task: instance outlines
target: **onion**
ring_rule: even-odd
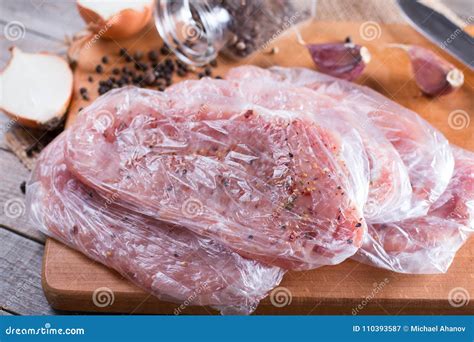
[[[119,39],[131,37],[140,31],[146,26],[150,19],[153,11],[154,0],[123,0],[119,1],[103,0],[77,0],[77,6],[81,16],[92,31],[101,37],[112,39]]]
[[[22,125],[34,128],[53,128],[60,123],[70,103],[73,87],[73,74],[67,62],[59,56],[47,53],[25,53],[16,47],[11,49],[12,56],[5,68],[0,74],[0,109]]]

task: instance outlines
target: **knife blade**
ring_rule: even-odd
[[[404,14],[415,29],[441,48],[449,53],[474,71],[474,39],[459,27],[437,11],[414,0],[397,0],[399,6]]]

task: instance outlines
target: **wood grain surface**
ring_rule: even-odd
[[[300,27],[303,38],[308,42],[323,42],[341,40],[350,35],[355,42],[367,45],[373,56],[372,61],[358,82],[369,86],[388,97],[417,112],[445,134],[452,143],[474,151],[474,124],[457,127],[448,121],[452,112],[461,111],[466,112],[470,121],[474,112],[474,74],[434,46],[408,26],[398,24],[390,25],[377,24],[374,38],[361,36],[363,23],[310,22]],[[291,293],[291,303],[282,307],[275,305],[267,298],[259,306],[256,313],[277,314],[353,314],[355,309],[357,314],[474,314],[474,301],[457,308],[448,303],[448,294],[454,287],[461,287],[474,295],[474,239],[459,251],[448,273],[441,275],[403,275],[367,266],[349,260],[339,265],[306,272],[291,272],[286,275],[281,285]],[[178,304],[161,302],[126,281],[116,273],[53,240],[47,240],[43,265],[43,286],[48,300],[54,308],[66,310],[78,310],[102,312],[140,313],[172,313]],[[458,66],[465,74],[465,85],[456,93],[440,98],[429,98],[422,95],[415,84],[408,59],[404,52],[387,48],[388,43],[417,44],[431,48]],[[69,119],[71,124],[79,108],[88,105],[79,97],[79,87],[88,87],[92,98],[96,96],[95,90],[97,86],[86,81],[90,74],[98,81],[94,69],[103,55],[114,56],[120,47],[127,47],[130,51],[157,49],[161,44],[155,29],[148,27],[139,37],[126,41],[98,41],[77,53],[78,66],[75,72],[75,91]],[[267,67],[272,65],[313,67],[306,49],[297,43],[294,32],[290,31],[271,42],[270,46],[278,46],[278,53],[270,55],[267,49],[242,62]],[[110,306],[98,307],[93,300],[94,292],[103,287],[113,290],[114,300]],[[237,62],[221,59],[215,74],[224,75],[228,68],[235,66]],[[188,307],[181,313],[215,313],[211,309],[203,307]],[[106,73],[121,63],[115,56],[107,66]]]
[[[44,247],[42,244],[23,238],[12,232],[5,230],[0,230],[0,241],[2,241],[2,247],[0,250],[0,259],[7,262],[0,263],[0,273],[2,276],[2,296],[5,300],[4,307],[18,314],[50,314],[54,312],[47,304],[41,285],[41,279],[40,275],[37,271],[41,266],[41,257]]]
[[[20,190],[20,184],[28,179],[29,172],[7,146],[5,136],[15,122],[2,113],[0,119],[0,230],[1,234],[0,247],[0,315],[28,315],[51,314],[60,313],[51,308],[45,297],[41,284],[41,267],[45,238],[38,231],[34,225],[28,222],[24,198]],[[78,16],[74,1],[50,0],[16,0],[14,1],[0,1],[0,31],[2,35],[0,42],[0,63],[3,68],[10,56],[8,48],[14,45],[28,52],[48,51],[58,53],[65,53],[67,48],[64,42],[64,36],[73,34],[83,29],[85,25],[82,19]],[[15,21],[22,23],[25,28],[24,33],[14,40],[4,39],[8,24]],[[21,211],[10,217],[5,214],[5,208],[11,199],[20,205]],[[59,16],[61,24],[56,28],[55,25]],[[27,279],[29,285],[24,285]]]
[[[9,227],[18,227],[16,232],[37,242],[44,243],[45,239],[44,235],[37,230],[29,220],[26,214],[26,209],[25,196],[21,191],[21,184],[29,178],[29,172],[25,167],[20,167],[19,162],[15,155],[6,151],[0,150],[0,157],[2,162],[0,164],[0,173],[3,175],[2,180],[2,186],[0,189],[0,203],[3,203],[3,210],[12,212],[9,214],[5,213],[0,216],[0,226]],[[8,210],[9,202],[12,207]]]

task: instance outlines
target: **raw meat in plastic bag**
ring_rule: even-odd
[[[452,145],[453,152],[455,159],[455,171],[446,191],[441,196],[431,207],[429,213],[432,215],[443,218],[449,218],[474,229],[474,153]]]
[[[276,80],[310,88],[321,94],[330,96],[357,112],[368,116],[372,123],[384,133],[386,137],[394,146],[407,167],[413,192],[411,204],[401,208],[398,213],[392,214],[392,219],[397,220],[424,215],[446,188],[452,175],[454,165],[454,161],[449,144],[445,137],[417,114],[390,100],[372,89],[303,68],[293,68],[273,67],[269,69],[251,68],[243,69],[238,68],[231,70],[228,77],[239,79],[251,77],[270,77]]]
[[[451,264],[457,251],[474,231],[474,154],[459,148],[453,148],[455,157],[455,167],[454,174],[445,192],[432,206],[426,216],[394,223],[369,225],[369,233],[366,238],[363,246],[353,258],[364,263],[403,273],[417,273],[421,274],[442,273],[446,272]]]
[[[347,169],[344,165],[345,173],[350,181],[346,190],[357,204],[366,202],[368,191],[369,176],[369,161],[364,151],[364,146],[359,132],[347,123],[341,115],[334,115],[339,112],[328,105],[321,106],[320,110],[313,113],[306,108],[314,109],[310,104],[319,105],[318,101],[314,101],[311,90],[306,88],[297,88],[290,85],[276,84],[269,84],[264,80],[236,83],[208,78],[204,78],[199,81],[193,81],[181,82],[170,87],[165,91],[170,94],[177,94],[188,97],[187,106],[198,106],[203,102],[212,102],[216,100],[215,94],[219,94],[219,100],[226,97],[235,99],[242,97],[256,108],[262,107],[276,111],[285,116],[291,113],[306,117],[322,128],[337,132],[341,145],[339,149],[342,160],[353,168]],[[196,98],[193,94],[201,94]],[[194,103],[192,99],[197,99]]]
[[[27,194],[31,217],[42,231],[103,264],[116,270],[139,286],[164,300],[180,303],[186,301],[194,305],[212,305],[224,313],[249,313],[255,309],[259,301],[274,287],[282,280],[283,271],[276,267],[265,266],[255,261],[246,259],[209,239],[200,237],[182,227],[171,225],[139,215],[120,206],[112,199],[101,198],[94,190],[83,185],[68,171],[64,162],[64,137],[62,134],[42,152],[27,188]]]
[[[290,111],[272,111],[249,103],[238,97],[209,96],[197,91],[193,96],[176,92],[165,93],[129,87],[109,92],[82,111],[68,133],[66,147],[66,161],[71,171],[82,181],[106,195],[115,194],[121,199],[134,205],[155,218],[183,226],[199,234],[216,240],[245,256],[288,269],[307,269],[329,264],[337,264],[354,254],[360,246],[366,228],[361,209],[364,203],[358,203],[350,196],[353,192],[350,174],[354,172],[367,172],[351,165],[342,157],[353,142],[343,141],[337,131],[316,124],[312,119]],[[353,148],[353,159],[363,152],[358,148]]]
[[[400,208],[408,206],[411,202],[412,190],[406,167],[394,147],[376,127],[370,121],[365,115],[354,115],[354,109],[346,105],[340,105],[337,100],[329,96],[315,92],[308,88],[297,87],[289,83],[277,82],[264,70],[250,65],[232,69],[227,78],[231,80],[234,76],[236,85],[245,98],[252,102],[273,109],[280,109],[297,110],[312,113],[319,123],[322,119],[328,119],[332,121],[339,120],[344,122],[338,126],[357,130],[360,135],[369,160],[370,184],[368,199],[364,207],[364,215],[366,220],[370,222],[391,222],[397,215]]]

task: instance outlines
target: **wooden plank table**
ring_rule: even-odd
[[[44,295],[41,283],[41,266],[44,249],[45,237],[28,221],[25,209],[25,199],[20,187],[22,182],[27,180],[29,172],[17,158],[8,148],[5,142],[4,135],[13,122],[2,113],[0,117],[0,315],[46,315],[62,313],[51,308]],[[28,52],[49,51],[64,54],[67,48],[64,42],[65,35],[72,35],[84,28],[84,23],[77,15],[74,1],[46,0],[6,0],[0,2],[0,30],[1,34],[0,45],[0,67],[3,67],[9,58],[8,47],[15,45]],[[5,35],[6,26],[13,21],[18,21],[24,26],[25,30],[20,32],[19,39],[14,41],[6,39]]]
[[[4,141],[4,135],[12,121],[0,113],[0,315],[34,315],[65,313],[51,309],[44,296],[40,276],[45,237],[34,228],[27,220],[25,210],[24,196],[20,189],[21,183],[27,179],[29,172],[7,147]],[[0,39],[0,68],[9,59],[8,47],[14,45],[31,52],[46,50],[61,53],[65,53],[64,36],[73,34],[84,28],[84,24],[77,14],[74,0],[1,0],[0,5],[0,31],[2,35]],[[4,28],[12,21],[20,21],[25,27],[24,35],[18,40],[13,42],[4,38]],[[465,18],[469,18],[473,14],[471,0],[456,0],[456,12]],[[7,202],[14,205],[7,216],[5,210]]]

